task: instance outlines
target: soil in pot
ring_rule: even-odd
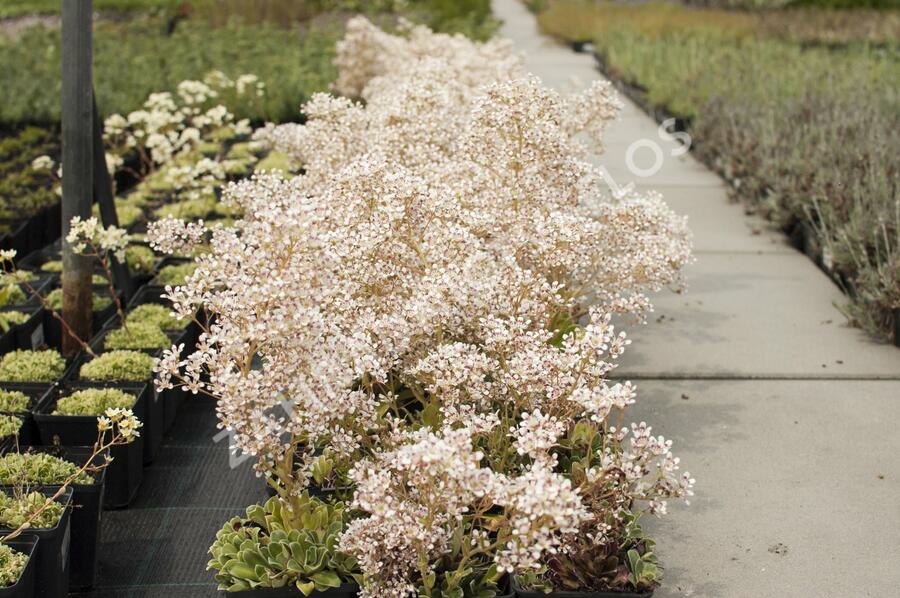
[[[41,400],[35,410],[35,417],[43,445],[92,446],[97,437],[97,416],[53,415],[58,400],[76,391],[91,388],[109,388],[109,386],[74,382],[70,382],[60,387],[52,388]],[[129,444],[113,447],[111,451],[113,461],[106,470],[106,484],[104,494],[104,507],[111,509],[126,507],[132,501],[141,484],[143,472],[143,431],[141,436]],[[142,385],[119,385],[115,387],[136,397],[136,402],[132,408],[133,414],[144,423],[146,417],[146,403],[150,388],[148,384]]]
[[[39,540],[35,534],[23,534],[5,543],[15,551],[28,555],[28,560],[17,582],[10,586],[0,588],[0,598],[33,598],[35,594],[35,589],[37,565],[36,553]]]
[[[67,595],[69,574],[68,567],[71,535],[70,522],[73,488],[68,488],[62,496],[57,499],[65,508],[60,519],[54,527],[49,529],[29,528],[27,533],[36,536],[38,540],[34,557],[35,563],[35,598],[60,598]],[[9,529],[0,529],[0,536],[7,534],[15,530]],[[43,491],[47,496],[54,493],[51,491]]]
[[[102,509],[106,475],[106,470],[102,469],[95,476],[95,484],[72,484],[71,543],[76,549],[70,551],[69,564],[69,585],[71,590],[87,590],[92,587],[96,576],[100,515]],[[65,460],[79,466],[84,464],[93,452],[92,447],[37,446],[20,448],[20,452],[43,452]],[[46,485],[38,488],[48,491],[58,491],[59,485]],[[95,466],[101,464],[105,456],[99,454],[94,461]],[[0,455],[15,451],[14,446],[2,449]]]

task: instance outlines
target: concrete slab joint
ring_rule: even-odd
[[[615,377],[636,380],[639,398],[629,417],[650,422],[657,433],[673,438],[682,461],[698,482],[697,498],[690,507],[675,506],[670,517],[648,522],[658,540],[658,551],[666,571],[658,596],[762,597],[767,596],[900,596],[900,568],[882,565],[900,562],[900,460],[892,457],[900,448],[900,350],[870,340],[864,333],[848,327],[836,306],[844,296],[820,270],[763,221],[748,218],[740,207],[729,202],[725,183],[689,155],[666,158],[658,173],[644,178],[631,175],[624,155],[635,139],[650,138],[671,149],[658,139],[656,122],[628,100],[620,119],[609,127],[605,153],[596,158],[618,183],[659,190],[676,212],[687,215],[694,234],[697,262],[687,272],[689,287],[687,294],[662,293],[653,297],[656,310],[645,327],[624,326],[633,341]],[[601,76],[591,56],[577,53],[539,33],[535,19],[520,0],[494,0],[494,11],[504,22],[501,33],[525,52],[528,69],[561,92],[584,86]]]

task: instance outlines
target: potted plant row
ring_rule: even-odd
[[[35,577],[34,598],[58,598],[66,595],[68,591],[68,573],[70,542],[70,523],[72,499],[72,488],[67,489],[59,496],[36,519],[32,516],[56,493],[48,490],[40,491],[21,490],[21,487],[5,487],[0,490],[0,536],[8,536],[27,523],[28,532],[38,538],[32,557],[34,559]]]
[[[143,351],[125,350],[98,351],[94,357],[83,352],[76,357],[66,377],[66,383],[83,384],[105,388],[126,390],[139,395],[142,402],[144,429],[142,436],[143,451],[142,463],[151,463],[161,445],[164,432],[164,404],[155,391],[151,382],[156,355]]]
[[[37,447],[23,452],[19,446],[7,443],[0,454],[0,555],[5,561],[0,568],[0,595],[21,598],[63,598],[70,588],[85,589],[93,585],[100,514],[106,469],[110,464],[110,451],[133,442],[139,435],[140,423],[128,409],[110,408],[95,420],[95,434],[92,447]]]
[[[127,319],[151,323],[161,329],[171,341],[170,345],[184,346],[182,355],[186,355],[193,351],[199,337],[200,327],[198,322],[202,322],[201,314],[196,314],[194,320],[190,321],[179,319],[172,314],[171,304],[163,297],[165,291],[164,287],[157,285],[146,285],[139,289],[129,304]],[[162,398],[164,409],[164,430],[170,429],[175,422],[176,414],[187,397],[187,391],[179,386],[162,391]]]
[[[21,418],[20,444],[91,446],[96,436],[96,417],[110,407],[132,409],[139,419],[145,417],[145,407],[152,392],[149,382],[153,359],[143,354],[131,356],[113,352],[86,368],[86,372],[82,377],[82,359],[77,357],[70,367],[58,352],[51,350],[37,351],[15,351],[0,358],[0,396],[6,404],[0,403],[0,412],[6,407],[5,417]],[[114,462],[110,470],[105,503],[110,508],[126,507],[136,494],[142,478],[143,438],[113,449]],[[122,380],[119,384],[109,378],[136,377],[135,371],[141,374],[137,381]]]
[[[99,527],[105,484],[106,468],[102,466],[107,453],[94,455],[91,447],[36,446],[32,447],[24,446],[17,448],[10,445],[0,453],[0,486],[22,485],[44,491],[55,492],[71,477],[72,497],[71,532],[72,544],[78,548],[69,552],[69,571],[70,589],[83,590],[93,587],[96,571],[96,562]],[[92,460],[92,470],[78,473],[80,466]]]
[[[97,418],[110,409],[126,409],[131,411],[138,420],[144,421],[149,391],[149,384],[122,384],[112,387],[94,383],[70,381],[50,389],[35,408],[34,415],[40,434],[42,443],[46,445],[91,446],[97,437]],[[139,489],[143,475],[143,438],[139,437],[132,442],[114,447],[109,451],[113,459],[106,474],[106,487],[104,495],[104,507],[109,508],[121,508],[130,504]]]

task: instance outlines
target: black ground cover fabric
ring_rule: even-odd
[[[266,499],[263,482],[253,474],[250,459],[236,464],[229,456],[229,439],[217,429],[213,400],[191,397],[184,404],[172,429],[166,436],[162,447],[154,462],[145,468],[143,482],[136,498],[128,508],[115,511],[104,511],[101,516],[101,538],[98,550],[98,575],[93,591],[71,595],[81,598],[199,598],[218,596],[212,572],[206,571],[207,550],[216,532],[229,518],[243,513],[246,506]]]

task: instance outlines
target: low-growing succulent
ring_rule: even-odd
[[[226,155],[226,158],[236,160],[253,159],[257,158],[263,151],[260,146],[251,142],[242,142],[233,144]]]
[[[338,542],[348,520],[348,515],[342,503],[330,504],[304,494],[288,499],[273,497],[263,505],[254,505],[247,508],[247,518],[235,517],[218,532],[210,551],[212,557],[207,568],[216,570],[219,589],[234,592],[260,588],[297,587],[305,596],[316,590],[323,591],[357,579],[358,569],[354,558],[338,551]]]
[[[57,415],[78,416],[94,416],[101,415],[109,408],[128,409],[133,407],[136,401],[136,396],[115,388],[93,388],[74,392],[70,395],[59,399],[53,414]]]
[[[0,457],[0,485],[15,485],[22,484],[26,486],[47,485],[61,485],[73,475],[79,471],[80,467],[74,463],[47,453],[38,452],[20,453],[11,452]],[[94,478],[86,472],[82,472],[74,480],[74,484],[95,484]]]
[[[16,350],[4,356],[0,362],[0,380],[23,382],[53,382],[63,374],[66,366],[65,361],[61,354],[54,350],[31,351],[27,350]]]
[[[245,176],[252,172],[252,170],[255,160],[245,159],[238,160],[227,160],[222,162],[226,175],[231,176]]]
[[[140,186],[139,186],[126,196],[115,198],[116,205],[128,205],[135,206],[139,208],[147,208],[152,202],[152,194],[146,189]]]
[[[0,331],[5,332],[9,331],[14,326],[25,323],[30,317],[29,313],[17,311],[5,311],[0,313]]]
[[[170,265],[161,269],[156,278],[157,283],[161,285],[170,285],[174,286],[183,285],[187,277],[191,275],[196,270],[196,264],[189,262],[187,263]]]
[[[0,527],[16,529],[27,521],[31,515],[44,506],[47,497],[39,492],[32,492],[19,496],[14,496],[0,490]],[[58,502],[54,502],[30,523],[30,527],[36,529],[47,529],[55,527],[58,523],[64,511],[64,506]]]
[[[79,374],[81,379],[89,381],[145,381],[151,376],[155,362],[154,357],[138,351],[115,350],[106,352],[84,364],[81,368]]]
[[[21,576],[28,562],[29,556],[25,553],[16,551],[6,544],[0,544],[0,588],[10,587],[16,584]]]
[[[26,294],[17,282],[11,284],[7,284],[0,288],[0,307],[10,306],[11,305],[19,305],[26,302],[28,298]]]
[[[151,303],[138,305],[126,315],[126,321],[129,326],[133,324],[151,324],[165,330],[181,329],[185,325],[184,321],[175,316],[171,309],[163,305]]]
[[[28,270],[18,269],[14,271],[0,274],[0,285],[17,284],[23,282],[33,282],[39,278],[35,272]]]
[[[193,220],[204,219],[214,212],[216,208],[217,201],[214,195],[210,194],[199,198],[185,200],[163,206],[154,210],[154,216],[158,219],[163,219],[169,217],[178,219]]]
[[[62,260],[50,260],[45,262],[40,266],[40,270],[47,273],[61,273],[63,269],[63,264]]]
[[[171,341],[161,328],[151,323],[131,323],[126,327],[118,328],[109,332],[104,341],[104,347],[111,350],[126,349],[160,349],[171,346]]]
[[[12,436],[16,436],[19,434],[23,421],[17,417],[10,415],[0,415],[0,438],[4,438]]]
[[[63,269],[63,262],[60,260],[50,260],[41,265],[41,270],[48,273],[62,273]],[[92,284],[96,285],[107,284],[107,278],[103,275],[95,272],[92,276]]]
[[[128,203],[116,202],[116,211],[119,227],[127,229],[143,219],[145,214],[138,206]],[[100,215],[98,207],[95,207],[93,216],[99,217]]]
[[[30,401],[30,397],[21,391],[0,389],[0,412],[10,412],[15,413],[22,412],[26,410]]]
[[[541,580],[534,576],[524,576],[520,581],[524,586],[547,591],[618,592],[643,592],[657,587],[660,574],[656,557],[653,552],[654,542],[645,536],[636,516],[625,521],[622,535],[606,542],[593,542],[586,535],[575,541],[568,552],[555,555],[548,560],[547,571]]]
[[[153,271],[157,258],[151,248],[141,245],[129,245],[125,251],[125,260],[129,268],[137,273],[148,274]]]
[[[285,153],[277,151],[272,151],[265,157],[256,164],[255,172],[271,172],[277,170],[288,174],[291,170],[291,161],[289,156]]]
[[[61,288],[52,290],[45,299],[52,309],[59,310],[63,308],[63,293]],[[100,311],[107,307],[112,303],[112,299],[107,295],[103,293],[98,293],[94,292],[92,305],[93,311]],[[106,284],[106,279],[100,278],[102,284]]]
[[[217,156],[222,149],[222,144],[213,142],[206,141],[201,143],[197,146],[197,151],[202,155],[206,157],[213,157]]]

